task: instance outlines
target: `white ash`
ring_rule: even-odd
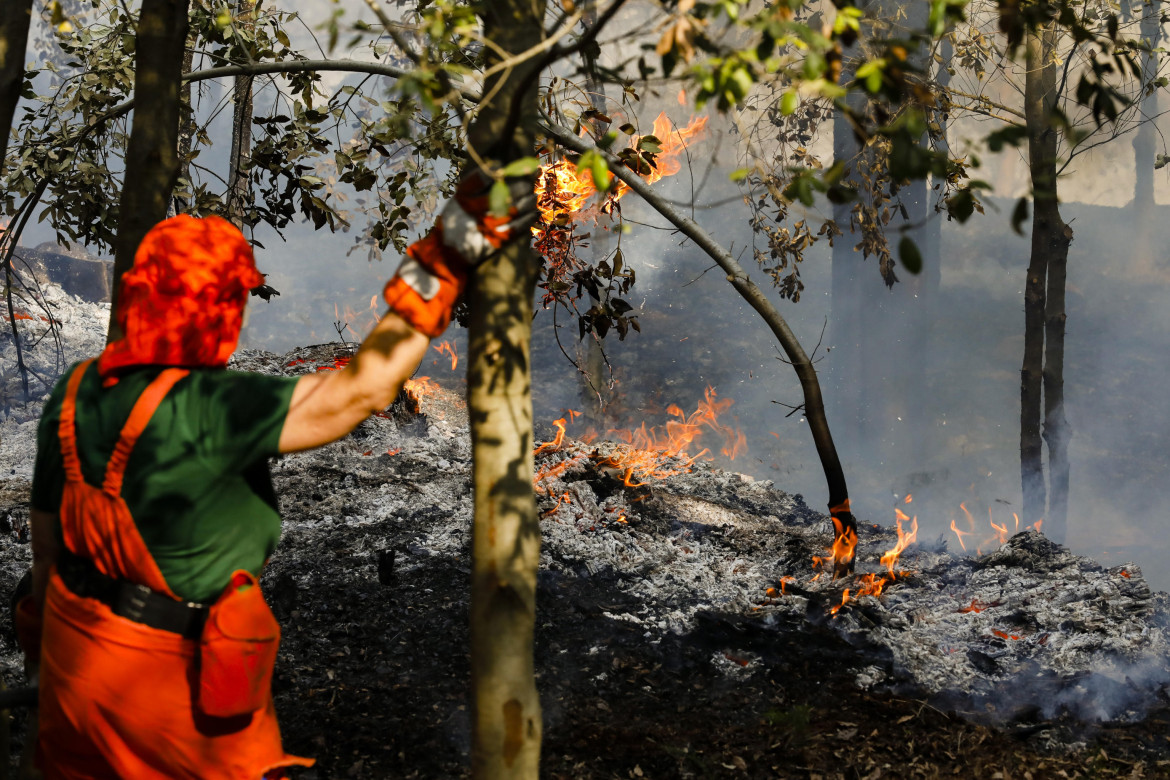
[[[703,630],[704,618],[714,615],[760,628],[814,624],[829,625],[862,647],[853,675],[859,687],[913,686],[983,718],[1007,720],[1067,713],[1085,720],[1136,718],[1153,697],[1164,696],[1170,675],[1166,594],[1151,593],[1137,566],[1104,568],[1031,532],[1016,535],[996,552],[974,559],[950,554],[942,543],[913,545],[902,559],[902,575],[879,597],[865,596],[830,616],[829,611],[855,583],[814,578],[812,555],[823,555],[832,531],[828,518],[771,484],[696,463],[691,471],[634,488],[623,484],[623,476],[589,456],[612,447],[570,441],[537,457],[538,472],[568,462],[563,472],[538,482],[542,537],[540,610],[572,609],[573,593],[621,593],[623,606],[601,604],[601,614],[637,626],[646,642]],[[277,459],[272,468],[286,521],[284,537],[266,576],[272,598],[295,602],[295,593],[325,570],[336,593],[378,579],[379,558],[392,551],[395,588],[409,594],[412,575],[438,556],[467,573],[472,513],[471,460],[466,414],[459,399],[442,390],[423,396],[424,423],[374,416],[343,440],[321,449]],[[0,420],[0,517],[26,515],[38,408],[35,401]],[[233,361],[238,369],[292,375],[334,366],[351,349],[346,344],[297,349],[285,355],[242,350]],[[59,311],[68,303],[65,364],[97,352],[103,340],[108,306],[55,300]],[[896,541],[892,529],[862,525],[858,573],[884,571],[876,559]],[[753,674],[763,661],[751,652],[713,652],[710,663],[731,678]],[[0,569],[13,583],[27,564],[27,548],[10,537],[0,549]],[[3,640],[3,660],[10,671],[19,667],[10,642]],[[466,580],[450,583],[451,599],[466,600]]]

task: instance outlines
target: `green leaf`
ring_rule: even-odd
[[[902,266],[910,273],[916,275],[921,272],[923,265],[923,258],[915,242],[908,236],[903,236],[899,243],[899,254]]]
[[[783,115],[788,116],[795,112],[799,104],[799,98],[795,91],[790,90],[785,92],[781,100],[780,110]]]
[[[987,142],[989,150],[993,152],[998,152],[1002,150],[1006,144],[1015,147],[1020,145],[1026,137],[1027,131],[1025,127],[1012,125],[990,133],[987,137]]]
[[[595,188],[599,191],[604,191],[608,188],[611,175],[605,160],[597,151],[591,150],[581,155],[577,168],[578,172],[588,170],[593,180]]]
[[[733,171],[729,174],[729,179],[732,181],[740,181],[747,177],[753,169],[745,167],[744,168],[740,168]]]
[[[975,204],[973,194],[967,189],[960,189],[952,196],[946,199],[945,202],[949,215],[961,223],[966,222],[974,212]]]
[[[494,216],[505,216],[511,204],[511,195],[508,186],[504,180],[501,179],[494,182],[489,192],[489,213]]]
[[[509,163],[504,167],[502,172],[504,177],[519,177],[528,176],[537,171],[540,167],[540,160],[536,157],[529,156],[517,159]]]

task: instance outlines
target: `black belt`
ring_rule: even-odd
[[[178,634],[189,639],[200,638],[209,609],[207,605],[177,601],[146,586],[110,577],[99,572],[91,561],[63,550],[57,561],[57,570],[64,584],[77,596],[95,599],[107,605],[114,614],[154,628]]]

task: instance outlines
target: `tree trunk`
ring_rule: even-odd
[[[530,355],[532,306],[538,263],[529,241],[518,241],[473,274],[466,297],[470,305],[468,399],[474,466],[474,510],[471,612],[472,730],[472,776],[477,779],[538,778],[542,727],[540,702],[535,683],[533,650],[537,566],[539,562],[540,531],[533,490],[533,448]],[[481,107],[467,142],[479,155],[501,163],[534,153],[537,109],[537,80],[527,78],[536,61],[530,60],[513,70],[502,72],[485,84],[485,93],[495,96]],[[544,0],[499,0],[479,6],[485,37],[514,55],[538,43],[543,35]]]
[[[1141,98],[1141,124],[1138,128],[1133,141],[1136,176],[1132,215],[1135,220],[1134,243],[1133,249],[1151,270],[1161,263],[1152,259],[1162,254],[1154,239],[1158,224],[1155,216],[1154,167],[1160,134],[1154,120],[1158,115],[1158,96],[1161,90],[1153,88]],[[1152,48],[1141,53],[1142,73],[1142,86],[1148,86],[1158,77],[1159,61],[1157,50],[1161,46],[1160,0],[1152,0],[1138,5],[1141,16],[1139,24],[1140,38]],[[1129,3],[1123,3],[1123,9],[1129,9]]]
[[[24,61],[31,16],[32,0],[4,0],[0,5],[0,172],[2,170],[14,114],[19,98],[24,79]]]
[[[113,312],[117,311],[117,300],[120,277],[132,266],[136,249],[149,229],[165,218],[179,169],[177,146],[183,56],[188,28],[188,0],[144,0],[137,29],[135,77],[135,108],[131,133],[126,154],[126,168],[119,208],[119,227],[115,245],[114,283],[110,338],[119,337],[114,331]]]
[[[1047,295],[1045,303],[1044,364],[1043,370],[1044,424],[1043,437],[1047,447],[1049,476],[1048,493],[1048,513],[1043,527],[1046,535],[1055,541],[1063,543],[1066,539],[1069,479],[1068,443],[1072,435],[1064,411],[1064,389],[1063,374],[1066,313],[1065,308],[1065,290],[1067,271],[1067,258],[1072,236],[1072,228],[1063,224],[1056,212],[1054,226],[1060,230],[1048,236],[1048,262]]]
[[[192,101],[193,91],[192,81],[183,81],[180,91],[181,112],[178,139],[178,151],[179,167],[178,180],[193,190],[189,157],[194,136],[196,131],[194,109]],[[189,36],[181,64],[184,76],[191,73],[193,66],[193,56],[195,43],[194,36]],[[191,207],[191,201],[176,194],[173,201],[174,213],[187,213]]]
[[[227,182],[226,205],[226,216],[239,229],[245,226],[245,213],[251,202],[251,194],[249,170],[252,141],[251,131],[253,114],[253,76],[245,74],[235,76],[233,96],[233,126],[230,159],[230,170]],[[253,26],[255,3],[251,0],[237,0],[235,22],[250,31]]]
[[[1041,416],[1047,282],[1050,261],[1062,253],[1067,258],[1068,233],[1059,213],[1056,176],[1058,134],[1048,121],[1055,99],[1056,67],[1054,56],[1057,34],[1053,23],[1028,34],[1026,45],[1025,113],[1029,144],[1029,166],[1034,200],[1030,258],[1025,287],[1025,343],[1021,377],[1021,474],[1024,520],[1029,525],[1045,516],[1046,494],[1042,457]]]

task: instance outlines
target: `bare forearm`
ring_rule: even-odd
[[[388,406],[393,400],[404,382],[414,371],[428,348],[429,340],[391,311],[376,325],[347,366],[341,371],[308,375],[301,378],[295,389],[280,440],[280,451],[291,452],[321,446],[344,436],[371,414]]]

